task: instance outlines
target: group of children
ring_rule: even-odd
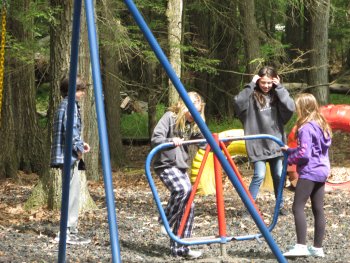
[[[296,164],[299,176],[292,208],[295,220],[297,242],[284,256],[289,257],[313,255],[319,257],[324,257],[322,246],[325,229],[325,217],[323,208],[325,188],[325,182],[330,172],[330,165],[328,152],[331,142],[332,132],[329,126],[321,114],[315,97],[310,94],[299,94],[294,101],[286,89],[281,85],[279,76],[273,67],[263,67],[234,99],[233,103],[236,115],[243,124],[245,135],[270,134],[286,143],[284,126],[290,119],[295,111],[297,115],[297,131],[295,135],[298,141],[297,148],[280,147],[269,139],[246,140],[246,149],[250,160],[254,165],[254,174],[249,187],[250,192],[254,200],[257,198],[258,192],[266,173],[266,163],[270,164],[276,198],[282,171],[283,151],[288,151],[288,164]],[[152,147],[164,143],[172,142],[174,146],[157,154],[154,161],[154,171],[170,192],[170,197],[165,208],[166,216],[173,233],[177,233],[192,187],[187,173],[189,156],[187,145],[183,145],[183,141],[203,137],[190,112],[181,99],[177,104],[169,108],[159,121],[154,130],[151,139]],[[73,148],[71,181],[70,190],[76,198],[70,197],[69,201],[67,243],[75,244],[86,243],[90,241],[78,236],[77,226],[79,203],[79,178],[77,174],[77,164],[83,154],[89,152],[90,146],[81,139],[81,121],[78,102],[85,93],[86,83],[78,76],[77,81],[76,104],[73,132]],[[53,141],[51,155],[51,167],[63,169],[63,151],[67,112],[68,78],[62,80],[61,91],[64,99],[56,113]],[[312,210],[315,220],[315,230],[313,246],[307,247],[306,242],[306,233],[307,227],[304,209],[309,196],[311,200]],[[201,256],[202,252],[198,250],[193,250],[186,246],[171,240],[170,247],[172,255],[193,259]],[[196,92],[189,92],[188,96],[203,119],[205,104],[202,97]],[[187,238],[191,236],[194,218],[194,203],[193,203],[181,238]],[[286,211],[281,203],[279,214],[285,215]],[[163,232],[163,223],[159,220]]]
[[[310,94],[299,94],[294,101],[286,89],[281,85],[279,76],[273,67],[263,67],[234,99],[233,105],[237,116],[243,124],[245,135],[269,134],[274,136],[282,141],[286,142],[284,126],[291,118],[295,110],[297,114],[297,130],[296,135],[298,142],[297,148],[280,147],[269,139],[246,140],[246,149],[250,160],[254,165],[254,174],[249,187],[250,192],[254,200],[257,198],[258,191],[266,173],[266,162],[270,165],[276,199],[282,171],[283,151],[288,151],[288,164],[296,164],[299,178],[295,191],[294,203],[292,208],[295,220],[297,243],[283,255],[287,257],[308,256],[324,257],[322,245],[325,229],[325,218],[323,209],[325,188],[325,182],[330,172],[330,164],[328,154],[332,133],[329,126],[321,114],[315,97]],[[177,105],[170,108],[159,121],[154,130],[151,141],[153,147],[161,143],[174,142],[174,147],[159,153],[155,158],[153,169],[170,192],[170,198],[165,209],[165,213],[172,231],[176,234],[189,196],[191,192],[191,184],[187,173],[188,149],[181,142],[189,139],[198,138],[202,136],[198,128],[185,104],[180,100]],[[307,247],[306,242],[306,234],[307,226],[304,208],[310,196],[315,222],[315,234],[313,246]],[[172,256],[181,256],[194,259],[201,256],[203,252],[190,249],[186,246],[171,240],[170,245]],[[204,102],[201,96],[195,92],[187,93],[204,120]],[[193,225],[194,213],[194,204],[192,204],[190,215],[181,238],[190,237]],[[282,200],[279,212],[281,216],[286,214]],[[158,220],[163,230],[161,219]]]

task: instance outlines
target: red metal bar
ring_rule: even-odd
[[[200,180],[200,179],[206,163],[208,155],[211,149],[210,145],[208,144],[205,151],[202,162],[201,163],[196,179],[194,185],[192,186],[192,190],[189,198],[187,202],[185,210],[182,218],[180,224],[177,234],[178,237],[181,237],[184,229],[185,224],[186,224],[191,207],[191,205],[194,199]]]
[[[222,176],[222,168],[220,163],[215,154],[214,156],[214,165],[215,173],[216,193],[217,211],[218,215],[219,231],[219,236],[222,237],[227,237],[226,230],[225,212],[224,203],[223,193]],[[219,144],[218,134],[214,133],[213,136],[217,143]]]
[[[240,182],[248,196],[250,200],[253,204],[258,213],[263,220],[263,218],[261,214],[260,211],[257,206],[249,190],[246,186],[240,173],[236,165],[233,161],[230,154],[227,149],[225,145],[221,140],[220,142],[220,146],[227,158],[227,159],[235,173]]]

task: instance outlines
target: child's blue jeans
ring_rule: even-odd
[[[256,200],[260,187],[265,177],[266,173],[266,162],[268,162],[270,166],[271,174],[273,182],[275,196],[277,199],[277,194],[278,188],[280,181],[283,166],[282,157],[278,157],[274,158],[260,161],[254,162],[254,174],[251,182],[249,188],[249,190],[254,200]],[[281,208],[283,205],[283,199],[280,206]]]

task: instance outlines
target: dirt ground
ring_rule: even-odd
[[[263,238],[259,240],[241,241],[232,241],[223,246],[227,253],[227,257],[221,258],[221,244],[195,246],[194,249],[201,249],[205,255],[197,260],[187,261],[182,258],[170,257],[169,238],[161,234],[157,220],[158,214],[154,200],[146,179],[143,168],[145,157],[149,150],[147,146],[131,148],[127,145],[126,150],[128,168],[113,174],[116,202],[121,262],[276,262],[276,258]],[[44,208],[29,212],[24,211],[23,205],[38,179],[36,175],[19,174],[21,182],[9,180],[0,181],[0,262],[57,262],[58,254],[58,245],[52,241],[59,228],[59,213],[50,211]],[[98,207],[96,210],[83,213],[80,218],[79,230],[82,235],[91,238],[92,242],[87,245],[67,245],[66,256],[68,262],[112,262],[109,232],[103,182],[89,182],[90,192]],[[350,262],[350,255],[348,251],[350,243],[350,190],[336,190],[327,193],[325,199],[325,210],[327,222],[324,248],[326,255],[325,259],[307,258],[299,258],[288,262]],[[227,231],[229,236],[238,236],[259,233],[252,220],[242,218],[241,213],[246,209],[227,177],[224,181],[224,191]],[[218,234],[215,196],[196,196],[195,225],[193,236],[206,236]],[[283,253],[287,246],[295,243],[294,217],[291,210],[294,192],[288,188],[284,188],[285,207],[288,211],[288,215],[279,217],[276,227],[272,230],[272,236]],[[337,169],[338,176],[349,179],[342,171],[350,166],[350,135],[341,133],[335,136],[331,153],[332,165]],[[272,192],[261,190],[257,203],[267,224],[271,221],[275,199]],[[312,246],[313,234],[313,217],[309,203],[306,209],[308,221],[308,244]],[[168,192],[159,181],[155,180],[161,200],[165,203],[168,197]],[[240,168],[245,180],[248,184],[252,173],[247,164],[241,164]]]

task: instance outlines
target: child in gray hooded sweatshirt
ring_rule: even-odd
[[[204,138],[203,137],[191,114],[181,99],[177,104],[169,108],[159,121],[154,130],[151,141],[153,147],[163,143],[173,142],[175,146],[158,153],[155,157],[153,166],[156,173],[170,192],[170,198],[165,209],[165,213],[172,231],[176,236],[178,231],[187,202],[192,190],[192,186],[189,178],[187,172],[188,167],[187,163],[188,159],[188,145],[181,145],[184,140]],[[191,250],[188,247],[171,240],[170,243],[171,252],[173,256],[180,256],[192,259],[200,257],[202,253],[201,251]],[[189,92],[188,94],[194,105],[204,120],[204,109],[205,105],[201,96],[195,92]],[[192,232],[194,216],[194,203],[192,203],[191,209],[181,238],[190,238]],[[160,218],[158,222],[162,223]]]
[[[287,90],[281,85],[279,76],[274,68],[270,67],[264,67],[259,70],[258,74],[254,76],[252,80],[234,99],[234,108],[236,116],[240,119],[244,127],[244,134],[249,135],[268,134],[276,137],[283,142],[287,142],[284,130],[284,126],[291,118],[295,109],[295,105]],[[266,161],[270,166],[274,189],[276,198],[282,172],[282,166],[283,154],[278,144],[269,139],[260,139],[258,140],[246,140],[246,148],[249,159],[254,165],[254,174],[249,187],[249,190],[254,200],[257,198],[258,192],[266,174]],[[283,200],[280,207],[280,214],[283,215],[287,212],[283,208]]]

